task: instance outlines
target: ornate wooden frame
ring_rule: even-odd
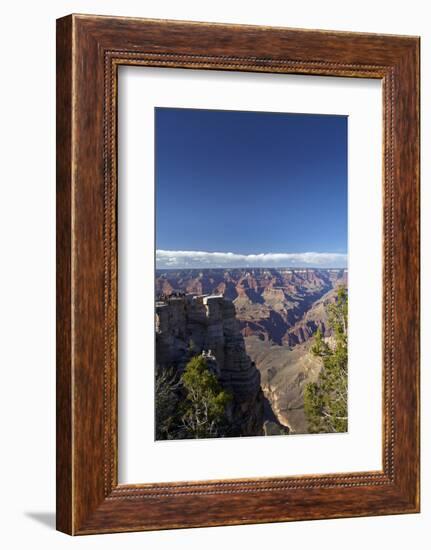
[[[57,529],[70,534],[78,534],[251,523],[419,512],[419,38],[413,37],[216,24],[75,15],[57,20]],[[375,78],[383,81],[384,142],[383,183],[384,199],[383,410],[383,471],[198,482],[119,485],[117,479],[117,342],[116,163],[116,113],[117,67],[123,64],[272,73],[286,73]]]

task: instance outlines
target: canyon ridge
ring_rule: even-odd
[[[155,290],[156,296],[156,362],[162,365],[176,364],[180,367],[186,360],[191,347],[205,355],[221,383],[234,396],[229,411],[231,421],[240,435],[268,435],[309,433],[305,414],[303,394],[306,384],[317,380],[321,367],[321,360],[310,352],[313,336],[319,327],[325,339],[331,337],[327,316],[327,305],[335,301],[339,285],[347,286],[347,269],[246,268],[204,269],[156,270]]]

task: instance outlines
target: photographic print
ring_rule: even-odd
[[[348,429],[348,343],[347,116],[170,108],[155,108],[156,271],[155,276],[155,440],[163,440],[285,435],[344,432]]]
[[[61,532],[78,535],[414,513],[420,512],[420,37],[410,36],[72,14],[57,20],[57,226],[56,527]]]

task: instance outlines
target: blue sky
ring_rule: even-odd
[[[156,153],[156,255],[158,268],[251,266],[345,267],[347,251],[347,117],[339,116],[163,108],[156,108],[155,125]]]

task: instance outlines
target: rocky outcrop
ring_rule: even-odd
[[[244,340],[239,328],[233,303],[221,296],[186,295],[167,297],[156,303],[156,362],[161,367],[172,367],[182,370],[193,355],[204,354],[223,387],[231,393],[233,397],[228,413],[233,435],[263,435],[263,395],[260,385],[260,373],[245,351]]]

